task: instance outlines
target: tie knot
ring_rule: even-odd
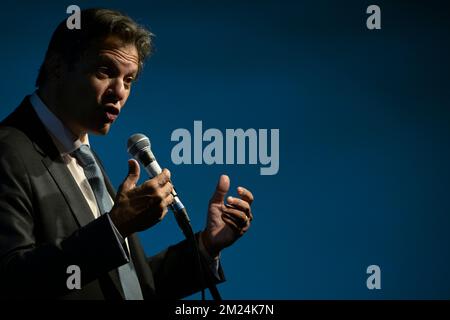
[[[95,160],[94,156],[91,151],[89,146],[84,144],[79,147],[79,148],[75,150],[72,154],[78,161],[80,165],[84,168],[88,166],[96,163]]]

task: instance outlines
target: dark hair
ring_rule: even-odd
[[[66,19],[60,23],[54,32],[50,41],[43,64],[40,69],[36,82],[36,87],[40,86],[49,78],[48,62],[55,54],[58,55],[71,67],[77,62],[81,55],[99,41],[104,39],[110,35],[116,36],[126,44],[134,44],[137,50],[139,58],[139,72],[141,71],[145,60],[152,52],[152,42],[153,34],[145,28],[139,25],[129,17],[117,11],[106,9],[89,9],[81,10],[81,29],[70,29],[66,27]]]

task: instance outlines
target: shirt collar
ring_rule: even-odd
[[[36,91],[30,96],[30,101],[33,108],[44,125],[55,143],[61,155],[69,154],[79,148],[83,144],[89,145],[89,140],[87,135],[84,143],[72,133],[55,114],[51,112],[38,95]]]

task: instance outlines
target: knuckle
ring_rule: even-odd
[[[144,184],[144,187],[149,190],[151,191],[155,190],[156,184],[154,179],[149,179],[151,180],[147,180]]]
[[[162,171],[158,177],[160,179],[158,179],[160,184],[162,185],[168,182],[169,180],[167,173],[164,170],[163,173]]]
[[[166,168],[164,168],[162,172],[166,177],[167,178],[169,179],[170,177],[170,173],[168,169]]]
[[[155,195],[160,203],[161,202],[164,200],[164,196],[163,192],[159,189],[160,190],[156,190]]]

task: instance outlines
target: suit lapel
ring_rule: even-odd
[[[2,122],[2,125],[14,127],[25,133],[33,143],[35,150],[43,156],[42,162],[45,166],[54,180],[65,200],[74,218],[80,227],[84,226],[93,220],[94,217],[88,204],[76,182],[60,155],[50,136],[31,105],[29,101],[29,96],[27,96],[16,110]]]
[[[81,228],[94,220],[94,217],[91,210],[79,188],[75,180],[68,169],[66,165],[61,158],[56,160],[56,161],[47,156],[42,161],[57,185],[61,193],[65,199],[71,211],[73,216]]]

